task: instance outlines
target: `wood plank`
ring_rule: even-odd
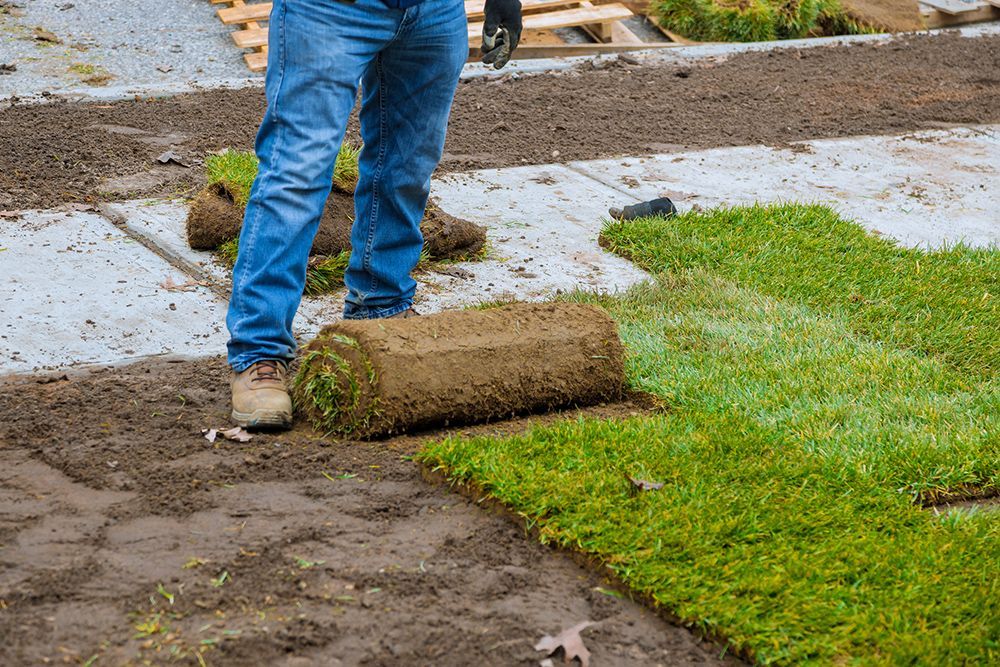
[[[241,48],[252,48],[266,46],[268,41],[268,31],[258,27],[235,31],[231,33],[233,39],[237,46]]]
[[[678,47],[680,45],[669,43],[617,44],[585,43],[583,44],[570,44],[529,46],[520,46],[515,50],[513,60],[522,60],[540,58],[552,58],[578,56],[602,55]]]
[[[980,0],[972,0],[968,1],[960,0],[920,0],[921,3],[947,14],[956,15],[977,10],[988,5]]]
[[[558,7],[569,7],[577,5],[580,0],[522,0],[522,11],[524,15],[541,10]],[[467,16],[470,21],[480,21],[484,20],[484,14],[485,0],[466,0],[465,4],[465,8]]]
[[[551,29],[617,21],[632,16],[632,12],[619,3],[590,7],[549,12],[542,14],[525,16],[523,22],[525,30]],[[470,22],[468,28],[469,41],[482,39],[483,22]]]
[[[981,22],[1000,20],[1000,10],[996,7],[987,5],[976,10],[955,15],[931,9],[923,15],[928,29],[942,28]]]
[[[267,66],[267,52],[256,51],[254,52],[244,54],[244,59],[249,68],[253,72],[258,72],[266,70]]]
[[[220,19],[224,24],[228,25],[258,21],[268,20],[272,7],[272,3],[268,2],[259,3],[239,6],[234,6],[217,10],[217,13]]]

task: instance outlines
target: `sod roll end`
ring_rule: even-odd
[[[306,348],[292,388],[297,410],[324,431],[357,437],[379,437],[423,428],[479,422],[563,407],[589,405],[621,398],[624,386],[624,352],[613,321],[603,309],[589,304],[516,304],[482,311],[454,311],[413,318],[344,321],[326,326]]]

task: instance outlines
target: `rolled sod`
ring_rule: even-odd
[[[378,437],[435,426],[469,424],[569,406],[585,406],[621,398],[624,385],[624,352],[615,324],[602,308],[583,304],[515,304],[487,310],[452,311],[421,317],[373,320],[347,320],[328,325],[306,347],[292,388],[296,409],[322,431],[359,437]]]
[[[197,250],[213,250],[239,236],[245,208],[238,203],[237,193],[223,182],[214,182],[203,189],[191,203],[186,224],[187,237],[190,247]],[[462,259],[472,257],[482,249],[486,241],[486,231],[484,227],[448,214],[437,207],[433,198],[428,204],[421,226],[426,253],[433,259]],[[310,254],[322,256],[335,256],[351,248],[350,242],[354,211],[354,200],[351,194],[334,189],[328,198]]]

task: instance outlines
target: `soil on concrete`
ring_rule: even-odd
[[[332,441],[302,425],[287,434],[258,434],[250,442],[206,441],[200,430],[228,424],[227,373],[223,359],[193,362],[154,361],[61,378],[10,379],[0,384],[0,531],[0,665],[80,664],[97,655],[96,664],[197,664],[196,650],[212,665],[537,665],[542,656],[531,648],[540,637],[589,619],[600,623],[583,634],[596,665],[721,664],[719,650],[637,604],[608,594],[613,584],[525,536],[524,528],[421,478],[420,468],[408,458],[432,433],[376,443]],[[475,427],[474,433],[517,432],[554,416]],[[619,404],[596,407],[589,414],[612,419],[641,413],[639,405]]]
[[[779,145],[805,139],[908,131],[962,124],[991,123],[1000,119],[1000,37],[965,38],[949,35],[913,37],[888,43],[771,51],[667,66],[633,66],[624,59],[556,75],[467,80],[458,88],[442,171],[630,155],[691,148],[757,144]],[[262,90],[200,92],[166,99],[93,104],[58,103],[0,109],[0,209],[51,207],[63,202],[194,192],[203,185],[199,163],[207,153],[229,147],[249,149],[265,105]],[[155,163],[155,158],[169,148],[187,165]],[[356,139],[356,123],[352,122],[348,135]]]
[[[187,239],[191,248],[198,250],[213,250],[238,236],[241,230],[244,210],[224,183],[218,182],[207,185],[192,201],[186,222]],[[448,214],[438,208],[435,200],[430,199],[421,228],[424,238],[424,250],[434,259],[472,258],[486,243],[486,231],[484,227]],[[351,249],[351,231],[355,212],[353,194],[334,189],[328,198],[310,253],[317,256],[334,256]]]
[[[303,380],[297,387],[297,404],[324,430],[351,433],[368,438],[433,426],[458,425],[571,406],[585,406],[621,399],[624,386],[624,351],[614,322],[604,310],[593,305],[566,303],[521,303],[485,310],[447,311],[422,317],[381,320],[345,320],[329,325],[305,348]],[[327,400],[313,401],[316,392]],[[328,396],[342,397],[331,405]]]

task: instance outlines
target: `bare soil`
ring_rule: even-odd
[[[541,657],[531,647],[540,638],[588,618],[600,623],[583,634],[596,665],[655,665],[724,664],[718,649],[635,603],[607,594],[614,584],[527,538],[522,527],[422,478],[419,467],[407,459],[432,433],[370,444],[328,440],[303,425],[286,434],[258,434],[249,443],[204,440],[200,429],[227,424],[228,390],[223,359],[204,362],[153,361],[61,378],[8,379],[0,385],[0,632],[0,665],[78,664],[97,654],[97,664],[195,664],[199,648],[210,665],[536,665]],[[515,432],[554,416],[477,427],[474,432]],[[637,405],[619,404],[596,407],[589,414],[611,418],[639,414]]]
[[[615,324],[602,308],[585,304],[559,303],[520,303],[487,310],[448,311],[417,318],[381,320],[344,320],[326,326],[304,351],[303,362],[310,389],[299,392],[297,403],[311,414],[322,428],[366,436],[379,436],[431,426],[464,424],[565,407],[590,405],[621,399],[624,385],[624,352]],[[319,385],[323,396],[342,396],[337,405],[354,404],[355,409],[328,415],[310,397]]]
[[[1000,37],[965,38],[950,35],[913,37],[888,43],[771,51],[676,66],[640,67],[617,60],[599,70],[587,66],[561,75],[464,81],[457,92],[442,171],[665,152],[674,149],[757,144],[779,145],[805,139],[895,132],[1000,121]],[[207,153],[229,147],[249,149],[265,105],[262,90],[203,92],[164,99],[95,104],[58,103],[0,109],[0,209],[47,207],[65,202],[169,193],[191,193],[203,184],[199,163]],[[157,164],[154,158],[169,147],[189,166]]]

